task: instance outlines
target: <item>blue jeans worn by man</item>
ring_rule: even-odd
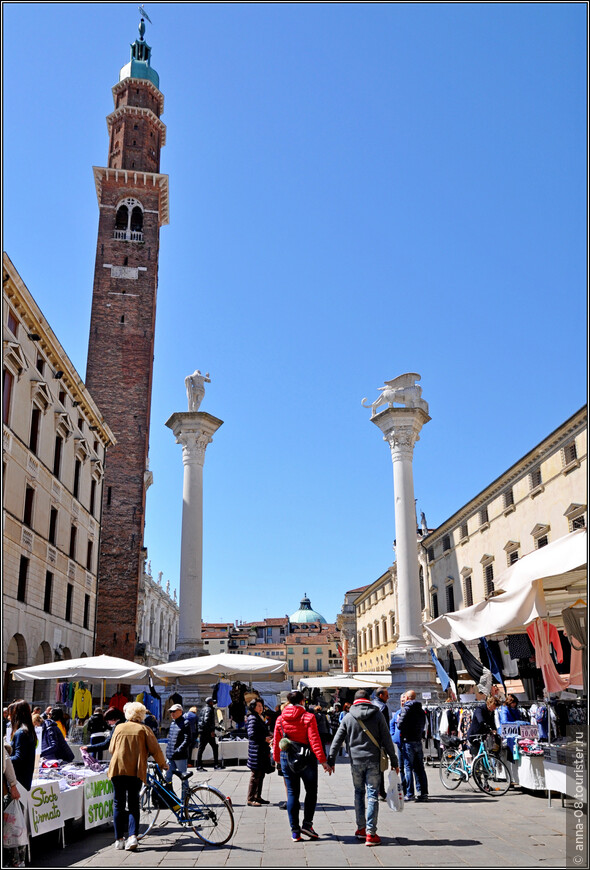
[[[420,800],[428,797],[428,787],[427,778],[424,766],[423,750],[422,741],[413,742],[405,741],[402,744],[402,755],[406,784],[405,798],[410,799],[414,798],[414,776],[416,780],[416,799]]]
[[[309,829],[313,827],[313,822],[317,801],[318,777],[318,764],[315,755],[303,770],[298,772],[292,771],[288,763],[288,754],[281,750],[280,757],[281,768],[287,791],[287,810],[292,833],[300,833],[301,829],[299,821],[301,782],[305,789],[305,796],[303,810],[303,827]]]
[[[351,764],[351,770],[353,782],[357,830],[366,829],[367,834],[376,834],[377,828],[379,805],[379,792],[381,773],[379,763],[370,762],[365,764]],[[365,805],[365,790],[367,798],[367,809]]]
[[[188,759],[167,759],[168,769],[165,774],[165,783],[172,783],[174,772],[176,771],[181,774],[187,773]],[[186,780],[182,780],[182,784],[181,795],[183,804],[188,789],[188,785]]]

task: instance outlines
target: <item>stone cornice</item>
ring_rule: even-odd
[[[115,436],[107,424],[78,373],[42,313],[7,254],[3,252],[3,278],[9,279],[3,281],[3,293],[14,308],[28,330],[41,336],[38,344],[42,349],[54,371],[60,370],[64,372],[61,382],[67,389],[73,401],[78,401],[90,424],[97,426],[96,434],[101,440],[104,446],[108,447],[116,443]]]
[[[423,540],[424,547],[431,546],[444,534],[449,532],[467,520],[483,506],[496,498],[506,489],[527,474],[545,458],[557,450],[559,446],[584,429],[587,424],[587,406],[585,405],[496,479],[454,514],[449,517],[438,527],[430,532]]]
[[[160,196],[160,215],[159,226],[167,225],[169,221],[169,178],[167,174],[153,173],[136,170],[107,168],[94,166],[93,171],[98,202],[101,206],[103,180],[107,181],[113,179],[116,183],[123,182],[128,186],[138,189],[147,187],[158,188]]]
[[[166,143],[166,126],[157,116],[153,111],[147,108],[127,105],[123,105],[114,110],[106,119],[107,125],[109,132],[115,122],[125,115],[146,116],[160,133],[161,137],[160,145],[163,147]]]
[[[158,100],[160,112],[162,115],[164,111],[164,96],[160,90],[151,82],[147,79],[138,79],[127,77],[113,86],[112,91],[114,103],[116,104],[116,95],[121,91],[125,90],[130,86],[138,83],[147,87]]]

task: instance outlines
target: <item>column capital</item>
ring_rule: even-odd
[[[373,416],[371,420],[383,433],[384,439],[390,446],[393,462],[397,459],[407,459],[412,460],[414,444],[419,440],[419,434],[423,425],[431,419],[427,412],[420,408],[389,408]]]
[[[202,466],[204,462],[206,448],[213,439],[213,435],[222,425],[223,421],[205,412],[177,412],[170,417],[165,425],[173,431],[177,442],[183,446],[183,460],[184,464],[195,462]]]

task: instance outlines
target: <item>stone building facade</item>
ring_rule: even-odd
[[[342,655],[343,669],[343,673],[358,671],[358,662],[357,625],[355,602],[364,591],[370,587],[364,586],[346,592],[344,602],[340,612],[337,616],[336,624],[341,634]]]
[[[583,407],[437,528],[424,537],[420,558],[421,575],[423,579],[424,622],[439,615],[469,606],[491,596],[494,591],[494,579],[521,557],[579,528],[587,526],[587,408]]]
[[[135,652],[135,659],[149,666],[168,662],[171,653],[175,648],[178,635],[179,613],[176,590],[171,595],[169,581],[163,584],[161,571],[155,579],[152,575],[150,562],[144,565],[141,577],[138,597],[137,630],[138,641]]]
[[[51,688],[50,682],[14,683],[10,678],[11,669],[93,654],[103,481],[106,452],[116,441],[95,402],[8,256],[3,254],[3,630],[4,700],[22,696],[42,702]]]
[[[138,638],[136,631],[139,591],[142,574],[146,491],[149,484],[148,456],[160,227],[168,223],[168,177],[160,173],[160,149],[165,144],[166,128],[160,119],[164,106],[158,75],[150,63],[151,50],[142,37],[131,46],[131,61],[121,69],[118,83],[113,87],[114,111],[108,116],[109,150],[107,167],[94,167],[99,216],[86,379],[88,386],[116,434],[117,445],[111,452],[105,472],[96,651],[133,659]]]

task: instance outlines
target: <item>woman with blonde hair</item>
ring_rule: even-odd
[[[147,712],[146,706],[138,702],[131,702],[126,704],[123,711],[126,721],[115,728],[109,747],[112,756],[107,776],[112,780],[114,793],[114,808],[115,848],[135,851],[138,846],[138,839],[140,811],[140,792],[142,785],[146,780],[148,755],[152,755],[163,770],[167,769],[166,761],[153,731],[144,722]],[[124,840],[127,829],[129,834],[127,841]],[[127,803],[129,810],[125,809]]]

